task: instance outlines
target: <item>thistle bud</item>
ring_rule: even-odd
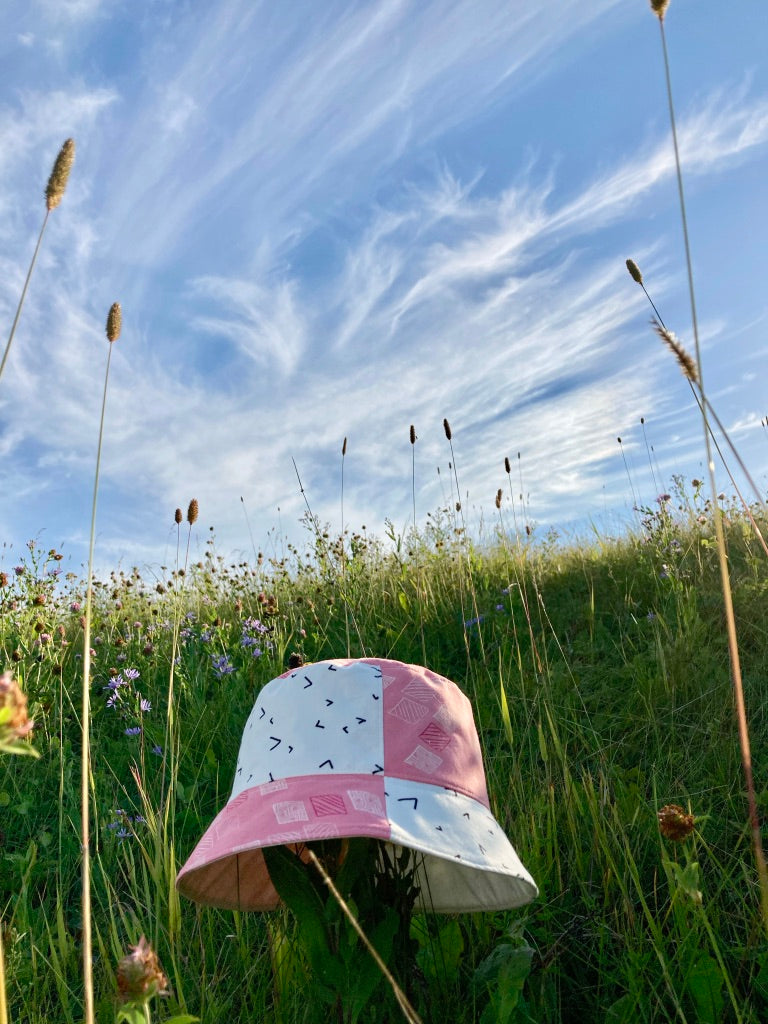
[[[119,961],[116,974],[118,989],[124,1003],[130,1002],[145,1005],[154,995],[168,995],[168,980],[161,968],[156,954],[151,948],[143,934],[137,945],[131,948],[131,952]]]
[[[50,211],[59,205],[66,189],[75,153],[75,145],[74,140],[70,138],[65,141],[56,159],[48,181],[45,194],[47,210]]]
[[[681,842],[688,838],[694,830],[695,820],[693,815],[685,812],[679,805],[671,804],[663,807],[658,813],[659,828],[663,836],[675,842]]]

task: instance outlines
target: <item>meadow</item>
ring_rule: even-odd
[[[93,936],[96,1020],[113,1021],[118,1009],[116,963],[146,934],[168,978],[170,995],[152,1006],[153,1020],[186,1013],[207,1021],[311,1021],[328,1019],[289,913],[241,914],[199,907],[175,895],[174,874],[229,794],[242,726],[261,686],[285,669],[292,652],[310,661],[347,654],[367,655],[424,663],[458,682],[474,703],[493,808],[540,887],[540,899],[516,911],[446,917],[414,916],[410,974],[398,979],[424,1021],[760,1021],[768,1015],[768,954],[750,848],[709,502],[680,483],[676,496],[649,507],[630,536],[565,544],[499,524],[495,535],[471,542],[452,507],[435,512],[422,529],[381,543],[362,532],[330,539],[312,529],[305,552],[288,545],[283,556],[226,564],[209,533],[203,560],[144,579],[139,570],[115,573],[95,585],[92,675]],[[57,577],[58,555],[31,544],[25,558],[2,581],[3,662],[12,664],[29,697],[38,758],[4,758],[0,772],[3,815],[0,879],[10,1021],[82,1020],[79,793],[80,723],[77,695],[82,668],[83,580]],[[727,536],[755,763],[764,763],[767,734],[761,699],[768,620],[764,557],[743,514],[726,509]],[[695,828],[678,841],[661,835],[657,812],[671,803],[694,815]],[[359,1020],[398,1020],[398,1009],[383,980]],[[174,660],[173,726],[169,735],[169,676]],[[276,934],[290,955],[275,969]],[[181,553],[194,525],[180,524]]]
[[[504,458],[510,492],[495,495],[497,518],[467,526],[448,422],[450,501],[417,523],[414,461],[412,525],[379,538],[343,527],[343,445],[340,534],[318,521],[307,503],[303,549],[273,533],[270,550],[232,563],[217,552],[214,527],[202,539],[197,500],[168,513],[178,532],[174,566],[93,574],[96,512],[111,355],[122,324],[120,304],[111,305],[105,329],[109,343],[95,472],[88,567],[84,576],[61,572],[62,554],[30,540],[24,553],[7,548],[0,574],[0,889],[0,1024],[262,1021],[286,1024],[422,1021],[481,1022],[757,1022],[768,1019],[768,886],[758,814],[766,809],[768,790],[753,784],[751,764],[765,764],[768,729],[760,695],[766,674],[768,509],[704,392],[685,208],[663,21],[669,0],[650,0],[661,30],[689,280],[695,359],[667,328],[650,297],[655,328],[678,362],[701,412],[711,497],[701,481],[674,478],[669,490],[636,509],[634,524],[619,537],[539,535]],[[384,865],[366,844],[319,844],[304,866],[288,852],[270,854],[269,871],[287,906],[266,914],[217,910],[189,903],[174,888],[178,870],[230,793],[242,727],[262,686],[291,666],[330,658],[362,656],[422,664],[458,683],[473,703],[493,811],[539,886],[539,898],[518,910],[443,916],[415,912],[407,861]],[[50,213],[62,201],[76,150],[70,138],[59,153],[46,189],[46,212],[0,366],[3,374]],[[713,423],[757,500],[748,506],[728,469],[736,497],[715,496]],[[630,277],[646,290],[638,265],[627,259]],[[331,865],[341,897],[324,888]]]

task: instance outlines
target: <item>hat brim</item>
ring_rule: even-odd
[[[380,839],[414,851],[419,891],[418,909],[440,912],[466,912],[503,909],[523,905],[536,897],[539,891],[504,832],[486,805],[457,790],[392,776],[339,774],[325,776],[319,791],[317,776],[298,776],[248,788],[231,800],[213,821],[176,878],[180,893],[202,904],[231,909],[263,911],[274,909],[280,904],[261,851],[264,847],[279,845],[295,846],[323,838],[362,836]]]

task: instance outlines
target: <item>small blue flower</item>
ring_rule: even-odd
[[[162,748],[159,744],[155,744],[152,748],[151,752],[158,756],[162,756],[163,752]]]
[[[142,730],[141,726],[133,726],[135,727],[130,727],[124,730],[124,734],[127,736],[133,736],[141,734]]]
[[[211,655],[212,664],[218,678],[220,679],[229,674],[235,671],[235,666],[231,663],[226,655],[222,654],[223,655]]]

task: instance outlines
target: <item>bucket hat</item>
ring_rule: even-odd
[[[494,910],[519,906],[537,897],[537,887],[490,809],[479,741],[469,700],[453,682],[423,667],[368,658],[324,661],[291,670],[263,687],[245,725],[231,795],[177,875],[177,889],[185,896],[202,904],[240,910],[272,910],[280,903],[261,852],[264,847],[286,844],[297,850],[311,840],[359,836],[373,837],[414,852],[419,909],[443,912]]]

